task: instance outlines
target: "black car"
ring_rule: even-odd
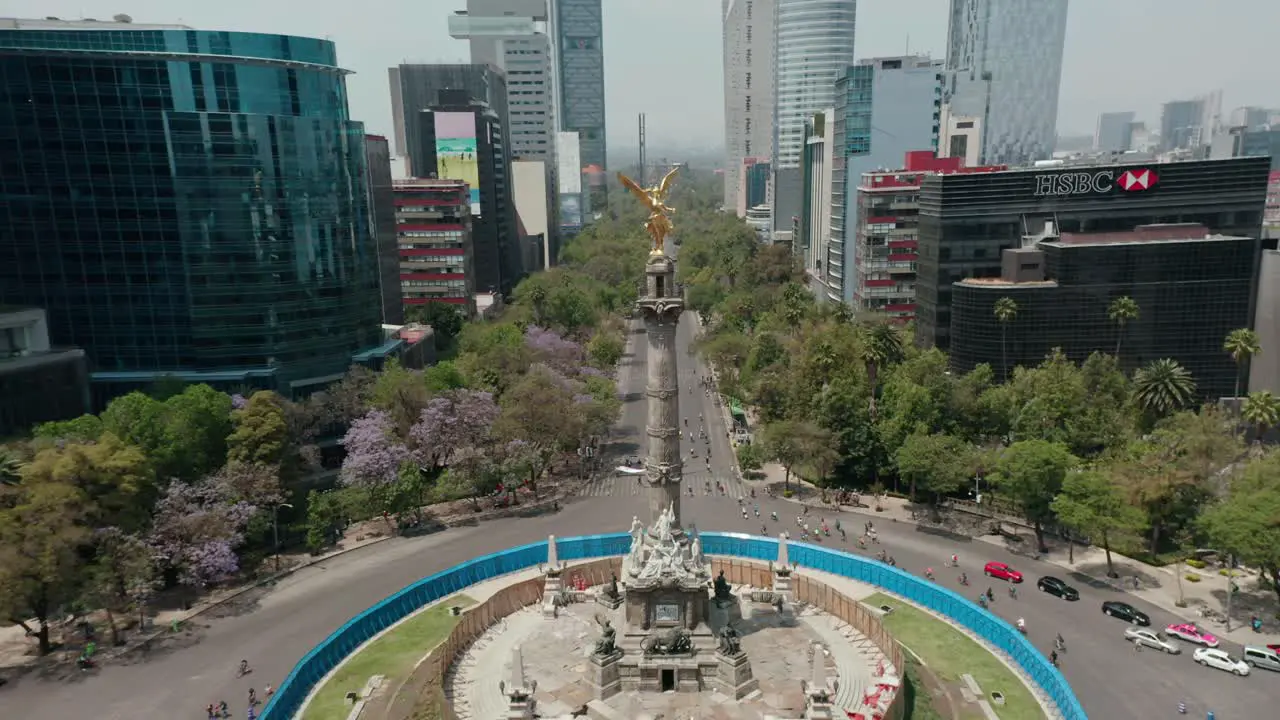
[[[1042,591],[1059,597],[1069,601],[1074,601],[1079,599],[1079,594],[1077,590],[1062,580],[1051,576],[1044,576],[1039,579],[1036,586]]]
[[[1102,603],[1102,609],[1103,613],[1111,617],[1121,619],[1131,623],[1143,626],[1147,626],[1151,625],[1149,616],[1126,603],[1117,601],[1106,601]]]

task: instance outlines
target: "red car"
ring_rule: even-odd
[[[984,568],[984,574],[990,577],[1008,581],[1014,583],[1021,583],[1023,580],[1023,574],[1004,563],[998,562],[988,562]]]

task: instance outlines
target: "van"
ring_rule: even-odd
[[[1243,660],[1254,667],[1280,672],[1280,654],[1275,650],[1266,647],[1250,646],[1246,646],[1243,651]]]

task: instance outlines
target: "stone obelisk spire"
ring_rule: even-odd
[[[645,266],[646,280],[645,293],[638,301],[647,334],[647,380],[646,391],[648,407],[646,430],[648,445],[646,463],[646,479],[649,490],[650,526],[667,507],[673,508],[676,524],[680,525],[682,462],[680,447],[680,420],[676,341],[676,327],[685,304],[676,287],[674,262],[660,247],[649,255]]]

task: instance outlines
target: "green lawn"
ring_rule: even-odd
[[[345,701],[346,692],[362,690],[369,678],[380,674],[386,676],[385,687],[393,688],[410,674],[417,662],[433,648],[445,639],[460,619],[450,614],[450,606],[466,607],[474,604],[473,600],[465,595],[457,595],[446,599],[412,616],[357,651],[320,688],[302,715],[303,720],[345,720],[351,710]]]
[[[892,606],[894,611],[882,619],[885,626],[896,639],[920,656],[928,666],[943,682],[961,684],[961,674],[971,674],[985,694],[998,690],[1006,696],[1004,707],[992,706],[999,716],[1011,720],[1019,720],[1045,717],[1042,709],[1026,686],[1000,658],[953,626],[899,599],[876,592],[862,601],[873,608],[885,604]]]

